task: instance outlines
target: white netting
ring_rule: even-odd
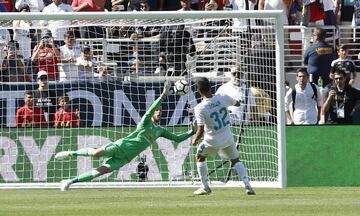
[[[196,76],[205,76],[211,79],[215,91],[224,83],[230,80],[232,67],[236,65],[241,73],[241,79],[250,89],[245,93],[254,97],[244,99],[243,104],[248,103],[245,113],[233,118],[234,139],[238,141],[241,159],[249,171],[251,181],[260,186],[283,186],[283,129],[279,124],[282,120],[279,96],[282,77],[280,70],[281,58],[278,24],[275,13],[248,14],[230,13],[213,13],[213,16],[195,13],[172,16],[165,13],[146,13],[146,17],[136,13],[119,14],[118,20],[114,15],[104,14],[97,18],[85,19],[85,15],[69,14],[59,15],[34,15],[33,20],[28,16],[0,16],[1,22],[1,79],[0,106],[2,131],[0,139],[0,181],[5,188],[14,183],[44,183],[55,183],[65,178],[73,177],[100,164],[100,160],[80,157],[60,162],[54,160],[54,154],[60,151],[91,147],[96,148],[126,136],[133,131],[151,103],[160,95],[164,79],[172,80],[185,79],[191,84],[192,91],[186,96],[170,96],[163,106],[162,125],[171,131],[177,133],[188,129],[191,119],[188,111],[201,101],[194,88]],[[178,144],[160,137],[156,143],[118,171],[95,180],[111,186],[117,183],[142,181],[137,170],[144,155],[149,169],[145,181],[152,185],[157,182],[169,182],[175,186],[180,182],[190,185],[197,181],[194,153],[195,149],[189,145],[190,139]],[[217,157],[208,159],[211,182],[238,181],[238,176],[229,172],[229,164]],[[35,115],[26,109],[18,111],[25,104],[24,92],[34,97],[35,107],[41,107],[45,120],[41,121],[41,111],[32,111]],[[236,26],[237,18],[242,16],[248,18],[244,25]],[[44,78],[45,70],[49,81],[49,90],[47,90]],[[11,31],[15,41],[10,41]],[[50,187],[54,184],[43,184]]]

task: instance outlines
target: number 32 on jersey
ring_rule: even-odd
[[[214,130],[218,130],[224,127],[225,127],[230,124],[230,122],[228,118],[228,111],[226,107],[224,107],[216,111],[211,113],[210,116],[214,121]]]

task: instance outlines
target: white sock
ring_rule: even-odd
[[[209,188],[207,175],[208,175],[207,163],[205,162],[198,162],[196,163],[197,167],[198,173],[201,179],[201,181],[203,185],[204,188]]]
[[[249,179],[247,171],[242,162],[238,161],[234,166],[234,167],[236,170],[238,174],[241,178],[243,182],[246,187],[251,187],[249,181]]]

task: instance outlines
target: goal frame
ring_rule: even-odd
[[[102,19],[142,19],[194,19],[227,18],[272,18],[276,20],[275,25],[276,28],[275,33],[276,41],[275,45],[276,51],[276,85],[277,127],[278,155],[278,182],[253,182],[253,187],[263,187],[282,188],[286,187],[287,178],[286,173],[286,154],[285,131],[285,114],[283,105],[284,103],[284,89],[283,85],[284,81],[284,35],[282,11],[278,10],[273,11],[211,11],[207,12],[199,11],[176,11],[176,13],[169,11],[133,13],[135,12],[120,12],[102,13],[86,12],[76,13],[72,12],[66,13],[43,13],[39,12],[25,13],[0,13],[0,21],[8,20],[62,20],[67,19],[78,20],[85,19],[89,20]],[[75,188],[94,188],[135,187],[197,187],[200,183],[188,182],[148,182],[144,183],[138,182],[100,182],[81,183],[73,186]],[[33,188],[54,188],[60,185],[57,183],[0,183],[0,189]],[[239,184],[234,182],[222,183],[212,182],[212,187],[230,187],[239,186]]]

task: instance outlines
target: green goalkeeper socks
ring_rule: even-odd
[[[96,170],[92,170],[92,171],[84,173],[75,178],[71,180],[73,184],[74,183],[79,182],[89,181],[101,175],[101,173],[100,172]]]
[[[75,151],[72,152],[72,156],[90,156],[91,154],[94,150],[93,148],[82,148],[84,149],[79,149]]]

